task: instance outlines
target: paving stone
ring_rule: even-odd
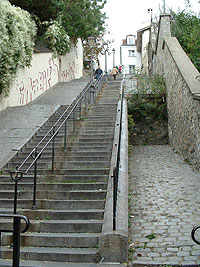
[[[155,257],[146,259],[146,257],[142,259],[138,258],[136,263],[157,264],[181,264],[182,266],[190,264],[200,264],[200,257],[198,253],[200,247],[191,240],[191,231],[194,226],[199,224],[200,220],[200,172],[193,169],[187,164],[167,145],[133,146],[130,155],[129,163],[130,169],[130,193],[134,196],[131,203],[131,212],[135,217],[131,220],[133,227],[137,232],[137,240],[139,242],[146,230],[156,234],[156,238],[148,242],[148,246]],[[134,234],[129,236],[133,243],[135,239]]]

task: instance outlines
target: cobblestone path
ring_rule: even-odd
[[[160,264],[161,266],[172,265],[189,266],[187,265],[200,266],[200,247],[192,241],[190,234],[192,229],[195,225],[200,224],[200,172],[193,170],[191,166],[183,161],[168,145],[156,145],[152,146],[136,146],[132,147],[129,159],[130,179],[130,189],[129,198],[131,222],[130,233],[131,263],[152,264]],[[197,236],[200,240],[200,235]]]

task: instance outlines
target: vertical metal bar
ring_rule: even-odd
[[[87,111],[87,91],[85,94],[85,114]]]
[[[116,166],[113,170],[113,188],[114,186],[113,191],[114,189],[113,194],[113,230],[116,230],[116,211],[117,195],[117,177]]]
[[[1,230],[0,232],[0,259],[1,257]]]
[[[52,142],[52,174],[54,174],[54,164],[55,150],[55,137],[54,135]],[[53,136],[55,132],[55,127],[53,127]]]
[[[79,117],[81,120],[81,115],[82,103],[81,104],[82,99],[80,99],[79,104]]]
[[[76,116],[75,109],[74,107],[73,114],[73,133],[75,136],[75,124]]]
[[[65,121],[64,130],[64,150],[66,153],[67,147],[67,121]]]
[[[93,84],[93,47],[91,47],[91,71],[90,76],[91,74],[90,79],[92,86]]]
[[[20,230],[21,232],[20,227],[20,218],[16,217],[14,217],[13,222],[13,262],[12,266],[15,267],[19,267],[20,253]]]
[[[34,164],[34,181],[33,196],[33,203],[32,210],[36,210],[37,209],[36,204],[36,200],[37,184],[37,159]],[[37,152],[37,148],[35,148],[35,153],[34,158],[36,159],[38,154]]]
[[[18,189],[17,191],[18,187],[18,180],[15,180],[15,185],[14,198],[14,214],[18,213],[17,212],[17,193]]]

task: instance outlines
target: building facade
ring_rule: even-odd
[[[135,72],[135,70],[140,69],[141,69],[142,64],[141,63],[141,53],[137,51],[137,43],[136,36],[131,34],[126,36],[126,39],[124,39],[121,46],[120,47],[120,64],[121,64],[123,68],[123,72],[126,74],[131,74]]]

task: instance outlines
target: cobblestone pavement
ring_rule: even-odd
[[[129,228],[130,232],[130,266],[137,263],[144,264],[159,264],[162,266],[170,265],[189,266],[200,266],[200,247],[192,241],[190,234],[192,229],[195,225],[200,224],[200,172],[194,170],[186,163],[167,145],[156,145],[152,146],[136,146],[132,147],[129,159],[130,179],[130,189],[129,198],[131,227]],[[199,232],[197,238],[200,239]]]

